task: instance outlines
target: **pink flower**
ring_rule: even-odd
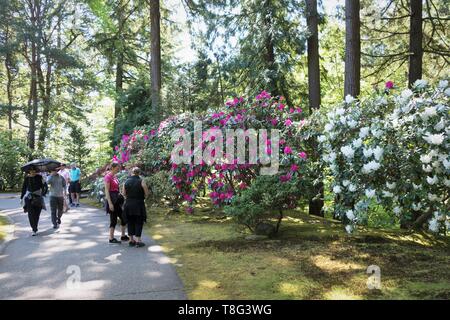
[[[394,87],[394,83],[391,81],[387,81],[385,84],[385,88],[388,89],[392,89]]]
[[[152,135],[152,136],[156,134],[156,132],[153,128],[151,131],[150,129],[150,135]]]
[[[173,163],[171,167],[173,168],[171,169],[175,169],[173,170],[177,169],[178,165],[175,163]]]
[[[186,211],[188,214],[192,214],[193,212],[193,208],[192,207],[188,207],[187,206]]]
[[[289,113],[294,113],[295,109],[294,111],[294,108],[291,107],[289,110]]]
[[[266,151],[267,155],[271,155],[272,153],[272,152],[271,148],[266,148]]]
[[[148,141],[149,140],[149,136],[148,135],[144,135],[143,139],[145,140],[143,141]]]
[[[292,125],[292,120],[288,118],[289,119],[286,119],[284,123],[286,127],[287,125],[288,127]]]
[[[298,156],[303,159],[306,159],[307,158],[307,154],[306,153],[302,151],[302,152],[299,153]]]
[[[280,176],[280,182],[287,182],[291,179],[291,175],[287,174],[289,175],[284,175]]]
[[[283,110],[285,107],[285,105],[281,103],[280,103],[278,107],[278,110]]]
[[[292,149],[288,146],[287,145],[284,149],[284,153],[287,154],[291,154],[292,153]]]
[[[292,172],[296,172],[297,171],[299,167],[295,164],[292,164],[290,169]]]
[[[115,151],[118,151],[119,150],[119,146],[115,146]]]
[[[239,189],[243,190],[247,188],[247,184],[244,182],[243,182],[239,184]]]
[[[272,119],[270,120],[272,125],[275,126],[277,125],[278,121],[277,119]]]

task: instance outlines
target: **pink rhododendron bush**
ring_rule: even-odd
[[[170,117],[159,124],[159,128],[139,128],[129,135],[123,135],[120,145],[116,147],[116,154],[113,159],[130,167],[136,165],[140,166],[144,172],[151,176],[162,171],[169,173],[168,181],[180,201],[184,201],[188,204],[187,211],[192,212],[194,203],[199,194],[206,193],[215,207],[230,205],[261,176],[266,175],[271,177],[273,190],[290,190],[284,194],[277,193],[277,201],[266,207],[266,212],[260,212],[266,216],[271,208],[278,218],[279,211],[295,207],[302,194],[302,175],[306,168],[307,156],[302,141],[298,135],[298,129],[302,124],[302,109],[286,106],[282,97],[272,97],[265,90],[252,99],[236,98],[228,102],[221,110],[209,111],[205,114],[195,114],[186,113]],[[284,184],[292,186],[288,188],[277,187]],[[240,153],[243,145],[245,152]]]
[[[318,138],[322,152],[322,156],[333,179],[332,191],[335,195],[334,212],[345,222],[347,232],[352,232],[358,224],[366,224],[373,205],[380,206],[404,227],[422,227],[425,223],[432,232],[445,233],[450,227],[449,222],[450,206],[449,201],[450,179],[450,112],[449,103],[450,89],[448,80],[443,80],[435,87],[430,86],[425,80],[417,80],[413,88],[398,92],[387,91],[389,94],[371,96],[357,101],[348,95],[342,104],[325,116],[323,132]],[[389,83],[389,90],[394,87]]]

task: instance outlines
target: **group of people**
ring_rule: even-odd
[[[123,241],[129,241],[129,246],[142,247],[146,245],[141,241],[143,226],[147,219],[145,201],[149,194],[149,189],[144,180],[140,178],[140,169],[136,167],[131,170],[131,174],[126,180],[121,189],[117,175],[121,168],[121,164],[113,162],[109,171],[104,178],[106,205],[106,212],[110,215],[109,238],[109,244],[119,244]],[[120,241],[115,238],[114,234],[118,220],[120,220],[122,236]],[[125,233],[128,225],[128,237]]]
[[[121,170],[121,164],[113,162],[108,173],[104,177],[106,205],[106,213],[110,216],[109,233],[109,244],[119,244],[123,241],[129,242],[129,246],[140,247],[146,246],[141,239],[143,226],[147,219],[145,201],[150,192],[144,180],[140,178],[140,169],[136,167],[132,169],[130,175],[121,187],[116,174]],[[27,211],[33,237],[37,235],[39,220],[42,209],[46,210],[44,198],[49,192],[49,201],[51,209],[51,218],[54,230],[60,227],[62,215],[70,208],[66,201],[69,195],[69,202],[71,207],[79,207],[81,188],[80,180],[81,170],[73,163],[68,170],[65,165],[53,170],[48,174],[40,174],[34,169],[29,170],[24,180],[20,199],[25,213]],[[115,229],[120,219],[121,235],[120,241],[115,238]]]
[[[77,167],[76,163],[72,163],[70,169],[67,169],[65,164],[62,164],[60,168],[55,168],[48,173],[39,173],[31,167],[25,176],[20,197],[24,212],[28,213],[29,222],[32,229],[32,236],[36,236],[38,232],[38,227],[40,216],[42,209],[46,210],[46,206],[44,198],[49,192],[49,199],[53,228],[57,229],[61,223],[61,218],[64,212],[68,212],[69,206],[78,207],[81,190],[80,178],[81,174],[81,170]],[[67,196],[69,199],[69,205],[67,202]]]

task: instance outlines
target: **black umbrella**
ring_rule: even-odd
[[[38,172],[43,172],[50,171],[54,170],[58,168],[62,165],[62,163],[58,161],[51,159],[47,158],[45,159],[36,159],[29,162],[22,166],[21,169],[26,172],[32,169],[37,171]]]

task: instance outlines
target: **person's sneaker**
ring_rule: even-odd
[[[58,225],[62,224],[61,223],[61,219],[58,219],[57,222]]]
[[[32,236],[37,236],[37,231],[33,231],[32,234]]]
[[[108,243],[113,244],[121,244],[121,241],[119,241],[115,238],[112,239],[108,241],[110,242]]]
[[[71,202],[70,207],[75,207],[75,205],[76,204],[72,203]]]
[[[77,202],[76,207],[79,207],[81,205],[78,203]]]
[[[130,247],[132,247],[136,246],[136,241],[130,241],[129,244]]]
[[[145,243],[141,242],[137,242],[135,246],[135,247],[139,248],[140,247],[144,247],[145,245]]]
[[[128,241],[131,239],[129,237],[125,235],[126,236],[122,236],[121,239],[123,241]]]
[[[58,225],[54,225],[53,228],[53,229],[57,229],[58,227]]]

